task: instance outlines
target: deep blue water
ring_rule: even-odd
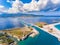
[[[60,24],[56,25],[55,26],[59,31],[60,29]]]

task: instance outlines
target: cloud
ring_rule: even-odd
[[[45,8],[45,7],[47,4],[49,0],[39,0],[38,3],[39,9],[41,9]]]
[[[0,5],[0,8],[4,8],[4,6]]]
[[[12,4],[12,8],[9,8],[8,13],[15,13],[19,12],[17,13],[21,12],[34,11],[35,11],[39,10],[38,5],[36,1],[32,0],[32,2],[24,4],[20,1],[18,0],[14,1]]]
[[[56,4],[60,3],[60,0],[51,0],[52,2],[52,3]]]
[[[5,9],[4,6],[0,5],[0,11],[4,10]]]
[[[33,0],[29,3],[24,4],[23,8],[27,11],[39,11],[44,8],[45,8],[45,7],[47,4],[48,0],[39,0],[38,2],[34,0]]]
[[[33,0],[29,3],[23,4],[21,1],[17,0],[12,3],[12,8],[9,8],[8,13],[16,13],[23,12],[34,11],[38,11],[44,8],[47,4],[48,0],[39,0],[38,2],[34,0]]]
[[[35,11],[39,10],[39,9],[38,5],[36,1],[32,0],[32,1],[33,2],[24,4],[23,8],[24,8],[25,11]]]
[[[53,8],[55,9],[48,10],[50,11],[54,11],[58,8]]]
[[[7,0],[7,2],[11,2],[8,0]]]
[[[21,1],[17,0],[12,3],[12,8],[9,8],[8,13],[15,13],[24,12],[23,5],[23,3]]]
[[[7,10],[4,6],[0,6],[0,12],[11,13],[17,13],[24,12],[35,11],[39,11],[45,8],[49,2],[49,0],[40,0],[38,2],[34,0],[33,0],[29,3],[25,3],[25,4],[22,2],[18,0],[14,1],[13,0],[12,6],[13,7],[11,7],[8,9]],[[60,0],[50,0],[53,4],[58,4],[60,1]],[[6,1],[9,2],[11,3],[9,0]],[[57,8],[53,9],[54,10]],[[3,12],[3,10],[4,10],[4,11]]]
[[[8,10],[2,5],[0,5],[0,14],[2,14],[2,12],[6,12]]]

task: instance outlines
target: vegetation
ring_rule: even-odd
[[[38,26],[42,28],[43,28],[44,25],[47,25],[47,23],[42,22],[38,22],[34,24]]]
[[[22,27],[24,28],[16,28],[8,30],[4,30],[3,32],[5,32],[11,36],[21,39],[23,38],[21,37],[24,37],[31,33],[33,31],[31,29],[27,27]]]
[[[0,44],[3,44],[1,45],[6,44],[7,45],[15,41],[13,40],[12,39],[7,37],[9,35],[1,33],[0,36]],[[2,34],[2,35],[1,36],[1,34]]]
[[[21,28],[16,28],[4,30],[1,30],[0,32],[3,32],[1,33],[0,34],[0,44],[7,45],[11,43],[14,43],[14,39],[13,41],[12,37],[18,38],[16,39],[20,40],[18,39],[23,40],[27,37],[27,36],[33,32],[33,31],[32,27],[25,27]],[[15,45],[16,45],[16,44],[15,43]]]

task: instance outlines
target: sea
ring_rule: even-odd
[[[4,17],[6,18],[2,17],[0,19],[0,30],[11,29],[12,28],[21,27],[19,28],[26,26],[24,25],[23,25],[21,21],[23,21],[27,23],[31,23],[35,24],[37,22],[45,22],[49,24],[57,23],[60,22],[60,17],[6,17],[8,18]],[[22,41],[18,41],[17,44],[18,45],[60,45],[60,41],[58,41],[58,39],[52,35],[48,34],[49,33],[42,31],[44,30],[38,29],[36,27],[36,29],[39,33],[39,34],[32,38],[33,37],[28,37],[28,38]]]
[[[39,31],[39,34],[36,36],[32,38],[33,37],[30,37],[27,39],[23,41],[19,41],[18,44],[19,45],[60,45],[60,41],[57,41],[59,40],[55,37],[51,35],[46,32],[42,31],[44,30],[38,29],[36,30]],[[28,23],[33,23],[33,24],[37,22],[45,22],[49,24],[57,23],[60,22],[60,17],[33,17],[35,18],[31,17],[33,18],[27,18],[29,19],[25,18],[23,19],[27,22],[28,20]]]

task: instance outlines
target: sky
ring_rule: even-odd
[[[35,11],[36,14],[38,14],[36,12],[46,12],[44,14],[47,12],[54,12],[54,11],[58,13],[59,11],[60,13],[60,0],[2,0],[4,1],[0,0],[0,14],[3,13],[17,13],[22,12],[27,13],[25,12],[30,12],[30,13]],[[4,10],[4,11],[3,12],[3,10]]]
[[[0,0],[0,5],[4,5],[6,8],[11,7],[11,4],[6,1],[8,0],[2,0],[4,1]]]
[[[7,0],[2,0],[4,1],[0,0],[0,5],[3,5],[7,7],[12,7],[11,6],[11,4],[7,2]],[[22,1],[24,3],[29,3],[33,0],[19,0]],[[8,0],[10,1],[16,1],[14,0]],[[39,0],[35,0],[37,1]],[[9,6],[7,6],[7,5],[8,5]]]

